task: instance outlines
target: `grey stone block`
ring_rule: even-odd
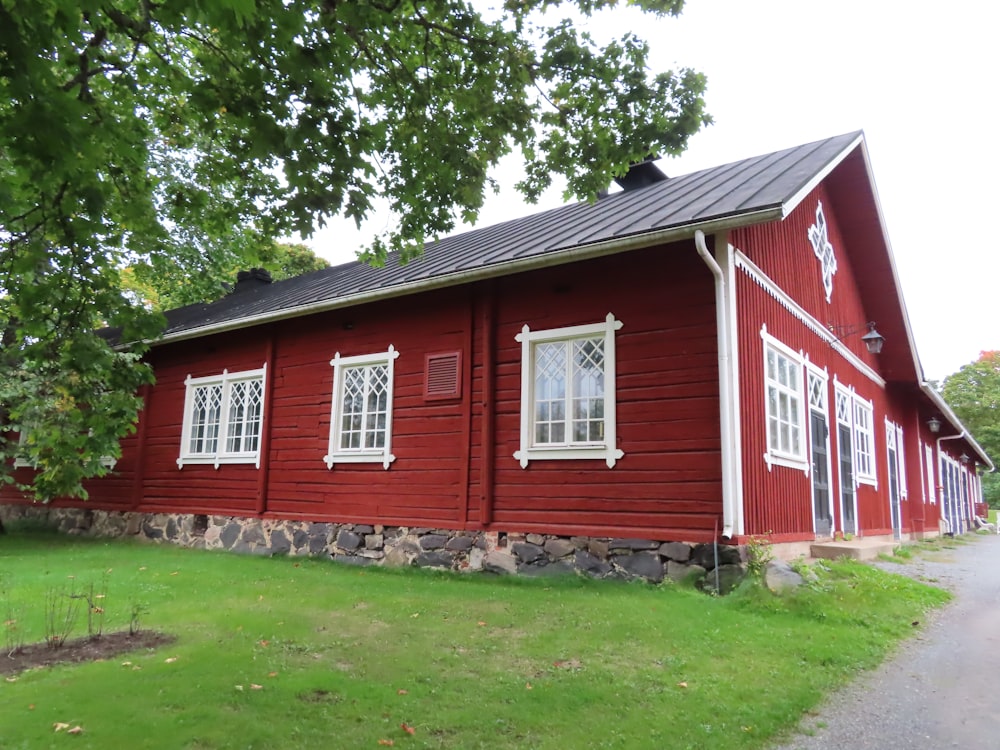
[[[595,578],[600,578],[608,575],[612,570],[612,565],[598,558],[585,550],[577,550],[574,557],[574,562],[577,569]]]
[[[660,555],[674,561],[681,562],[687,562],[691,557],[692,550],[690,545],[680,542],[670,542],[660,545],[659,552]]]
[[[543,549],[537,545],[526,542],[515,542],[512,547],[513,554],[523,563],[532,563],[545,558],[545,554]]]
[[[276,555],[287,555],[291,550],[291,543],[283,530],[275,529],[270,534],[270,545],[271,554]]]
[[[342,530],[338,533],[336,542],[337,546],[345,550],[354,550],[361,546],[362,542],[362,538],[357,534],[351,531],[346,530]]]
[[[427,534],[420,537],[419,542],[420,547],[425,550],[434,550],[443,548],[446,544],[448,540],[447,536],[440,534]]]
[[[774,559],[769,562],[765,568],[763,577],[765,586],[774,593],[781,593],[799,588],[805,583],[804,577],[796,571],[784,560]]]
[[[452,551],[464,552],[469,550],[474,545],[474,540],[472,537],[464,536],[457,536],[448,540],[445,545],[445,549]]]
[[[618,556],[614,558],[615,563],[628,573],[654,583],[661,583],[664,577],[664,566],[660,559],[659,555],[644,551],[640,551],[630,555]]]
[[[499,551],[492,551],[487,554],[483,561],[483,570],[489,572],[501,574],[512,574],[517,572],[517,563],[513,556]]]
[[[609,550],[630,550],[634,551],[659,549],[660,543],[651,540],[628,538],[617,538],[611,540],[608,545]]]
[[[564,539],[549,539],[543,546],[545,552],[551,557],[556,559],[565,557],[576,552],[576,547],[572,542]]]
[[[440,551],[431,551],[418,554],[413,560],[412,565],[419,567],[451,568],[453,564],[454,560],[451,555],[446,552]]]

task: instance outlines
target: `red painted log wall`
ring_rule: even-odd
[[[138,454],[139,435],[127,438],[115,477],[92,481],[91,507],[220,514],[277,516],[289,518],[452,528],[480,528],[703,541],[711,540],[721,512],[716,333],[713,280],[690,241],[361,306],[153,348],[151,358],[157,377],[141,417],[142,458]],[[610,311],[624,324],[616,336],[618,445],[626,455],[610,470],[602,460],[534,460],[524,469],[513,456],[519,445],[521,346],[514,338],[525,323],[535,330],[601,322]],[[268,360],[269,449],[260,469],[251,464],[178,466],[186,378],[259,368]],[[392,448],[396,460],[387,471],[379,464],[336,464],[329,470],[323,461],[329,436],[334,353],[349,356],[384,351],[391,345],[396,348]],[[452,351],[462,352],[462,397],[430,400],[425,397],[425,355]]]

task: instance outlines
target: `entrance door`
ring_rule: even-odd
[[[810,411],[812,480],[815,529],[816,536],[831,536],[833,524],[830,509],[830,489],[828,463],[828,432],[825,414],[814,411]]]
[[[891,523],[894,539],[901,540],[901,523],[900,490],[898,455],[896,444],[897,432],[894,424],[887,422],[888,469]]]
[[[857,534],[857,524],[855,516],[855,481],[853,465],[853,449],[852,430],[849,425],[838,424],[838,439],[841,498],[841,514],[844,533]]]

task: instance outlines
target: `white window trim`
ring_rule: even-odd
[[[903,428],[888,418],[885,418],[886,442],[887,471],[891,471],[892,467],[889,461],[889,450],[894,448],[896,456],[896,472],[897,488],[901,502],[908,499],[905,458],[903,440]]]
[[[899,473],[898,480],[900,491],[900,495],[903,500],[908,500],[908,490],[905,451],[904,436],[902,425],[896,424],[896,442],[897,464]]]
[[[616,365],[615,332],[624,325],[610,311],[602,323],[532,331],[526,323],[514,338],[522,345],[521,360],[521,389],[520,448],[513,455],[525,469],[531,460],[603,459],[609,468],[613,468],[618,460],[624,456],[623,450],[617,449],[616,418]],[[534,383],[533,348],[539,342],[566,341],[579,338],[592,338],[600,335],[604,336],[604,441],[600,444],[534,445]]]
[[[266,373],[266,362],[260,369],[230,372],[225,368],[221,374],[194,378],[189,374],[185,379],[186,390],[180,452],[177,462],[179,470],[186,464],[199,465],[209,464],[218,469],[220,465],[253,463],[256,468],[260,468],[260,457],[265,427]],[[261,407],[260,430],[255,451],[227,452],[225,448],[228,441],[230,397],[232,384],[239,382],[257,380],[261,380]],[[216,453],[190,453],[190,433],[192,425],[195,389],[199,386],[222,384],[221,411]]]
[[[865,484],[877,489],[878,485],[877,474],[873,401],[862,398],[852,389],[852,420],[853,440],[855,452],[855,473],[858,485]],[[868,438],[867,442],[868,472],[862,472],[861,450],[862,442],[858,438],[859,433],[864,433]],[[857,419],[857,411],[859,407],[868,413],[867,428],[860,424]]]
[[[330,430],[327,454],[322,458],[329,470],[337,463],[381,463],[386,471],[397,458],[391,451],[394,384],[394,363],[400,353],[390,344],[387,351],[371,354],[343,357],[337,351],[330,364],[334,369]],[[342,404],[341,388],[344,368],[376,366],[384,365],[387,369],[386,410],[385,438],[383,447],[373,448],[345,449],[339,448]]]
[[[804,355],[791,349],[779,340],[767,333],[766,325],[762,325],[760,335],[763,342],[762,355],[763,389],[766,449],[763,458],[770,472],[775,465],[801,470],[807,477],[810,472],[810,463],[808,453],[809,440],[807,418],[809,411],[807,380]],[[768,396],[767,355],[769,347],[787,359],[791,360],[799,366],[798,416],[801,455],[785,452],[772,446],[769,425]]]

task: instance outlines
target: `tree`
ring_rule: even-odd
[[[944,380],[941,394],[996,465],[1000,456],[1000,351],[982,351],[978,360],[964,366]],[[1000,509],[1000,475],[994,472],[983,476],[984,498],[991,507]]]
[[[259,267],[269,271],[274,282],[329,267],[329,263],[317,255],[307,244],[272,241],[251,252],[233,253],[223,258],[214,258],[212,264],[194,278],[182,272],[163,274],[154,273],[151,266],[143,264],[126,267],[122,272],[123,287],[138,301],[155,310],[167,310],[193,303],[215,301],[231,290],[238,272],[247,268]],[[226,260],[231,262],[224,267],[219,265]]]
[[[38,498],[82,493],[81,478],[101,471],[99,456],[116,454],[117,440],[136,422],[136,388],[152,379],[141,355],[162,321],[128,294],[122,283],[123,268],[142,279],[187,278],[199,299],[215,293],[220,272],[241,265],[275,237],[309,233],[333,214],[364,221],[377,198],[388,202],[396,220],[364,255],[377,264],[396,251],[405,259],[417,256],[425,241],[475,219],[499,158],[516,149],[524,156],[527,178],[518,186],[530,201],[561,174],[572,194],[591,199],[616,175],[649,154],[677,154],[704,123],[704,77],[688,69],[649,74],[646,43],[631,34],[602,47],[567,21],[550,21],[563,4],[555,0],[508,0],[487,16],[463,0],[212,0],[172,0],[0,0],[0,330],[3,334],[0,430],[29,438],[5,441],[0,458],[16,455],[40,468],[33,488]],[[677,15],[684,0],[631,0],[652,15]],[[587,15],[616,6],[615,0],[577,0],[565,4]],[[91,334],[102,326],[122,327],[118,349]]]

